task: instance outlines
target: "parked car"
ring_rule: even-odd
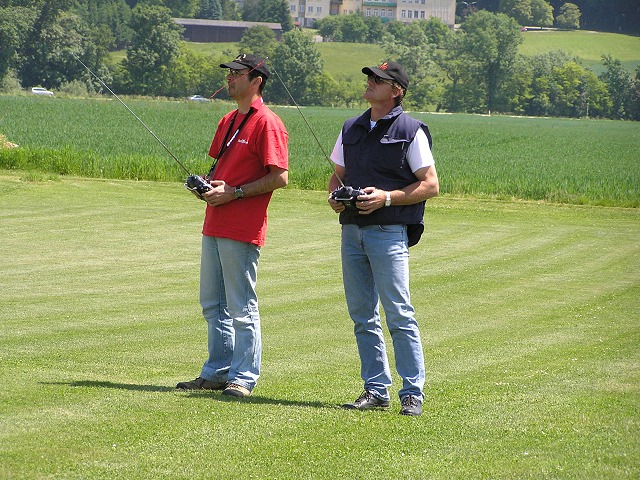
[[[187,98],[189,99],[187,100],[201,102],[205,102],[209,101],[209,98],[204,97],[201,95],[194,95]]]
[[[45,96],[54,96],[54,92],[49,91],[45,88],[41,87],[34,87],[31,89],[31,93],[33,94]]]

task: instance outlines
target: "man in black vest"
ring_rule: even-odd
[[[420,332],[410,300],[409,285],[409,247],[418,242],[424,228],[423,219],[425,201],[439,193],[439,182],[431,150],[431,138],[427,126],[403,113],[401,104],[409,84],[408,75],[399,63],[388,61],[376,67],[366,67],[361,70],[367,76],[367,86],[364,96],[371,106],[363,115],[345,122],[331,156],[336,170],[329,183],[329,205],[339,214],[342,227],[341,253],[344,288],[349,313],[354,323],[354,330],[361,363],[361,375],[364,382],[364,392],[353,402],[342,406],[349,409],[389,408],[391,378],[382,329],[379,307],[381,301],[394,347],[396,368],[403,381],[399,394],[402,414],[416,416],[422,414],[423,390],[425,379],[425,370]],[[357,197],[352,201],[345,199],[345,186],[356,188]]]

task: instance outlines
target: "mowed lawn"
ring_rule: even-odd
[[[425,415],[416,419],[398,415],[398,377],[394,379],[392,408],[387,412],[352,412],[338,407],[361,393],[358,358],[343,296],[339,255],[339,225],[322,192],[291,190],[276,191],[270,210],[270,230],[260,263],[259,290],[264,345],[263,374],[253,397],[238,402],[215,393],[174,391],[175,382],[195,377],[205,357],[205,326],[198,309],[199,247],[203,205],[178,184],[68,178],[36,182],[23,181],[21,172],[0,172],[0,478],[96,478],[425,479],[639,478],[640,474],[640,243],[640,211],[631,209],[442,197],[429,202],[426,215],[427,231],[420,244],[411,249],[412,297],[422,330],[427,368]]]

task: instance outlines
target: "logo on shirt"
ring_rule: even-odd
[[[249,143],[247,139],[240,139],[239,138],[238,143],[244,144],[248,144]]]

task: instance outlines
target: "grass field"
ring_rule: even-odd
[[[524,41],[519,51],[524,55],[531,56],[550,51],[562,50],[582,59],[582,64],[590,68],[598,74],[604,69],[602,65],[602,55],[609,55],[618,60],[633,74],[640,63],[640,37],[603,32],[585,31],[532,31],[523,32]]]
[[[434,151],[443,193],[465,195],[630,207],[640,207],[640,123],[635,122],[534,118],[513,118],[504,116],[444,115],[413,113],[429,125],[434,139]],[[158,180],[183,180],[185,175],[149,133],[116,100],[0,96],[0,133],[23,148],[11,151],[0,150],[0,167],[82,176]],[[197,105],[183,101],[152,101],[130,100],[131,107],[193,172],[205,173],[211,164],[206,154],[219,118],[234,106],[225,102]],[[296,108],[273,107],[283,120],[290,133],[290,188],[321,190],[326,187],[331,168]],[[304,108],[304,112],[325,152],[330,153],[341,126],[346,118],[360,114],[362,110],[319,108]]]
[[[346,412],[338,406],[357,397],[361,387],[357,354],[342,292],[339,262],[339,226],[321,191],[278,190],[270,208],[270,230],[261,260],[259,288],[264,344],[263,374],[252,398],[235,402],[216,393],[175,392],[175,382],[195,377],[205,357],[205,326],[197,306],[199,243],[203,206],[177,183],[94,180],[63,177],[53,181],[24,181],[24,172],[0,171],[0,306],[0,479],[78,478],[95,479],[195,478],[326,479],[400,478],[415,479],[627,479],[640,477],[640,327],[640,212],[636,209],[553,205],[444,196],[428,202],[424,240],[411,250],[412,296],[423,334],[427,372],[425,414],[419,418],[401,418],[396,397],[389,412]],[[392,395],[400,388],[395,377]]]

